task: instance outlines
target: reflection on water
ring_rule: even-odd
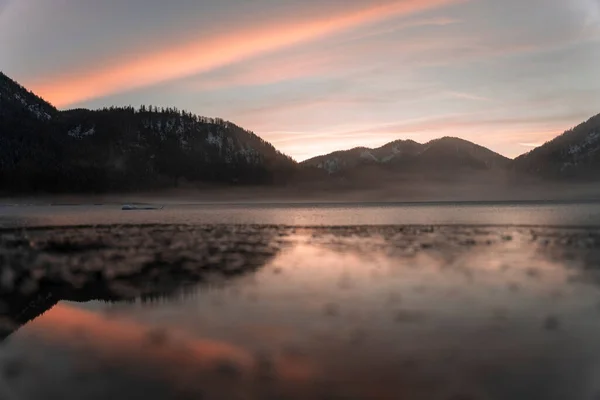
[[[101,301],[80,302],[100,298],[92,289],[73,286],[55,292],[48,286],[29,295],[55,294],[52,301],[24,302],[22,293],[2,297],[7,322],[25,323],[16,310],[25,303],[37,305],[28,322],[5,340],[0,355],[3,370],[1,391],[16,398],[54,398],[363,399],[597,399],[600,392],[600,301],[598,279],[600,232],[580,230],[496,228],[383,228],[270,229],[265,241],[283,240],[271,257],[262,258],[262,267],[235,274],[218,284],[201,279],[160,293],[161,284],[146,290],[151,279],[140,279],[135,293],[155,293],[149,298],[134,300],[104,291]]]
[[[359,203],[349,204],[265,204],[167,205],[163,210],[123,211],[120,205],[42,206],[0,206],[0,227],[109,225],[118,224],[253,224],[272,225],[305,226],[405,225],[446,225],[451,224],[474,225],[533,225],[556,226],[600,226],[600,203],[520,203],[482,204],[478,203],[386,204]]]

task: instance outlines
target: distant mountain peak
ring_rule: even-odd
[[[504,168],[510,163],[509,159],[486,148],[463,139],[452,137],[443,137],[422,144],[412,140],[396,140],[374,149],[363,147],[359,147],[345,151],[340,151],[306,160],[301,164],[325,170],[330,174],[334,174],[372,164],[384,166],[388,169],[393,168],[406,170],[415,168],[422,169],[440,168],[455,169],[459,166],[481,169],[490,168]],[[426,166],[427,162],[432,166]]]

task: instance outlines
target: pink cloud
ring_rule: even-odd
[[[378,21],[419,12],[457,2],[463,0],[403,0],[324,17],[320,19],[285,21],[264,26],[256,27],[220,36],[204,38],[179,46],[161,49],[152,54],[139,57],[121,55],[104,67],[82,71],[69,71],[62,76],[33,83],[32,89],[58,106],[64,106],[81,101],[163,82],[205,72],[259,55],[317,39]]]

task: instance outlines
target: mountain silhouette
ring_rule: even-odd
[[[514,168],[521,172],[541,176],[547,179],[569,179],[596,180],[600,175],[600,114],[591,118],[587,121],[568,131],[539,147],[515,159]]]
[[[269,184],[289,180],[297,168],[296,162],[253,133],[223,119],[202,117],[172,108],[141,107],[109,108],[93,111],[83,109],[60,111],[4,75],[0,74],[0,178],[0,186],[6,190],[27,191],[105,191],[172,187],[182,180],[236,184]]]
[[[445,137],[422,144],[411,140],[397,140],[375,149],[361,147],[320,156],[298,163],[253,133],[223,119],[202,117],[173,108],[141,107],[112,107],[94,111],[83,109],[60,111],[0,72],[0,187],[5,192],[100,192],[161,189],[205,182],[221,185],[286,185],[310,182],[324,183],[342,177],[348,185],[375,184],[378,175],[387,176],[381,183],[387,185],[395,179],[412,180],[460,180],[473,175],[486,180],[529,177],[550,180],[597,180],[600,172],[600,114],[531,152],[512,160],[481,146],[459,138]]]

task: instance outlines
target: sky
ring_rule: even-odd
[[[512,158],[527,151],[600,112],[600,0],[137,0],[0,0],[0,70],[62,109],[144,104],[182,108],[200,115],[226,119],[252,131],[299,161],[321,154],[359,146],[376,147],[397,139],[411,139],[421,142],[444,136],[462,137]]]

